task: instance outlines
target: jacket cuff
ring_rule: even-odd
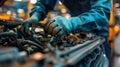
[[[45,11],[45,10],[38,6],[34,6],[36,7],[32,8],[30,15],[31,16],[35,14],[37,14],[38,17],[40,17],[39,20],[43,20],[44,19],[46,15],[44,14],[46,14]]]
[[[72,25],[72,32],[76,33],[76,32],[80,31],[81,25],[82,25],[81,22],[80,18],[76,17],[72,17],[70,20]]]
[[[40,13],[36,12],[34,13],[29,17],[34,18],[35,18],[39,20],[40,21],[41,20],[41,16]]]

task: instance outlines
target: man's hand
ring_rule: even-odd
[[[72,24],[71,24],[70,20],[67,19],[61,16],[56,16],[58,17],[53,18],[50,22],[46,24],[45,29],[48,34],[55,35],[60,35],[65,34],[71,32],[72,28]]]
[[[30,34],[29,28],[30,24],[34,23],[38,23],[39,21],[39,19],[36,12],[35,14],[28,19],[24,22],[21,28],[21,31],[27,34]]]
[[[30,18],[26,20],[23,24],[21,29],[22,31],[23,32],[27,34],[30,34],[29,27],[29,26],[31,23],[35,23],[40,22],[36,19],[34,18]]]

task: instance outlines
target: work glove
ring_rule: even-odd
[[[39,22],[39,18],[40,18],[39,14],[37,12],[35,13],[28,19],[24,22],[21,28],[21,31],[27,34],[30,34],[29,28],[30,24],[34,23],[34,24]]]
[[[45,29],[47,33],[53,35],[53,36],[56,35],[61,35],[69,33],[79,28],[80,24],[80,19],[78,17],[74,17],[70,19],[69,20],[61,16],[58,16],[56,17],[51,20],[49,20],[51,21],[47,23]]]

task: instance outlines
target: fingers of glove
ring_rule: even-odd
[[[29,35],[30,35],[31,32],[29,31],[29,27],[26,27],[24,30],[25,33]]]
[[[56,24],[52,23],[49,27],[48,29],[48,33],[52,34],[53,30],[59,26],[60,25]]]
[[[30,23],[26,22],[22,25],[22,28],[21,29],[22,33],[27,33],[27,32],[29,29],[29,24]]]
[[[51,33],[53,25],[53,23],[49,23],[51,24],[48,26],[47,32],[50,33]]]
[[[64,32],[61,26],[60,25],[54,28],[53,29],[51,34],[54,35],[60,35],[64,34]]]
[[[62,27],[56,35],[61,35],[65,34],[64,29],[63,31]]]
[[[22,25],[21,30],[22,33],[24,31],[24,27]]]
[[[47,24],[45,28],[46,32],[49,28],[51,24],[52,26],[55,21],[55,19],[52,20],[48,23]]]
[[[22,25],[21,30],[22,33],[24,33],[25,29],[25,25]]]

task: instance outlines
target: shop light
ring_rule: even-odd
[[[59,1],[59,4],[62,5],[62,3],[63,2]]]
[[[30,0],[30,3],[35,4],[37,1],[38,0]]]
[[[18,9],[18,11],[17,9],[18,13],[23,13],[25,11],[22,9]]]
[[[7,13],[9,16],[12,12],[11,11],[7,11]]]
[[[115,5],[117,8],[120,7],[120,4],[118,3],[115,4]]]
[[[14,0],[17,1],[23,1],[21,0]]]

